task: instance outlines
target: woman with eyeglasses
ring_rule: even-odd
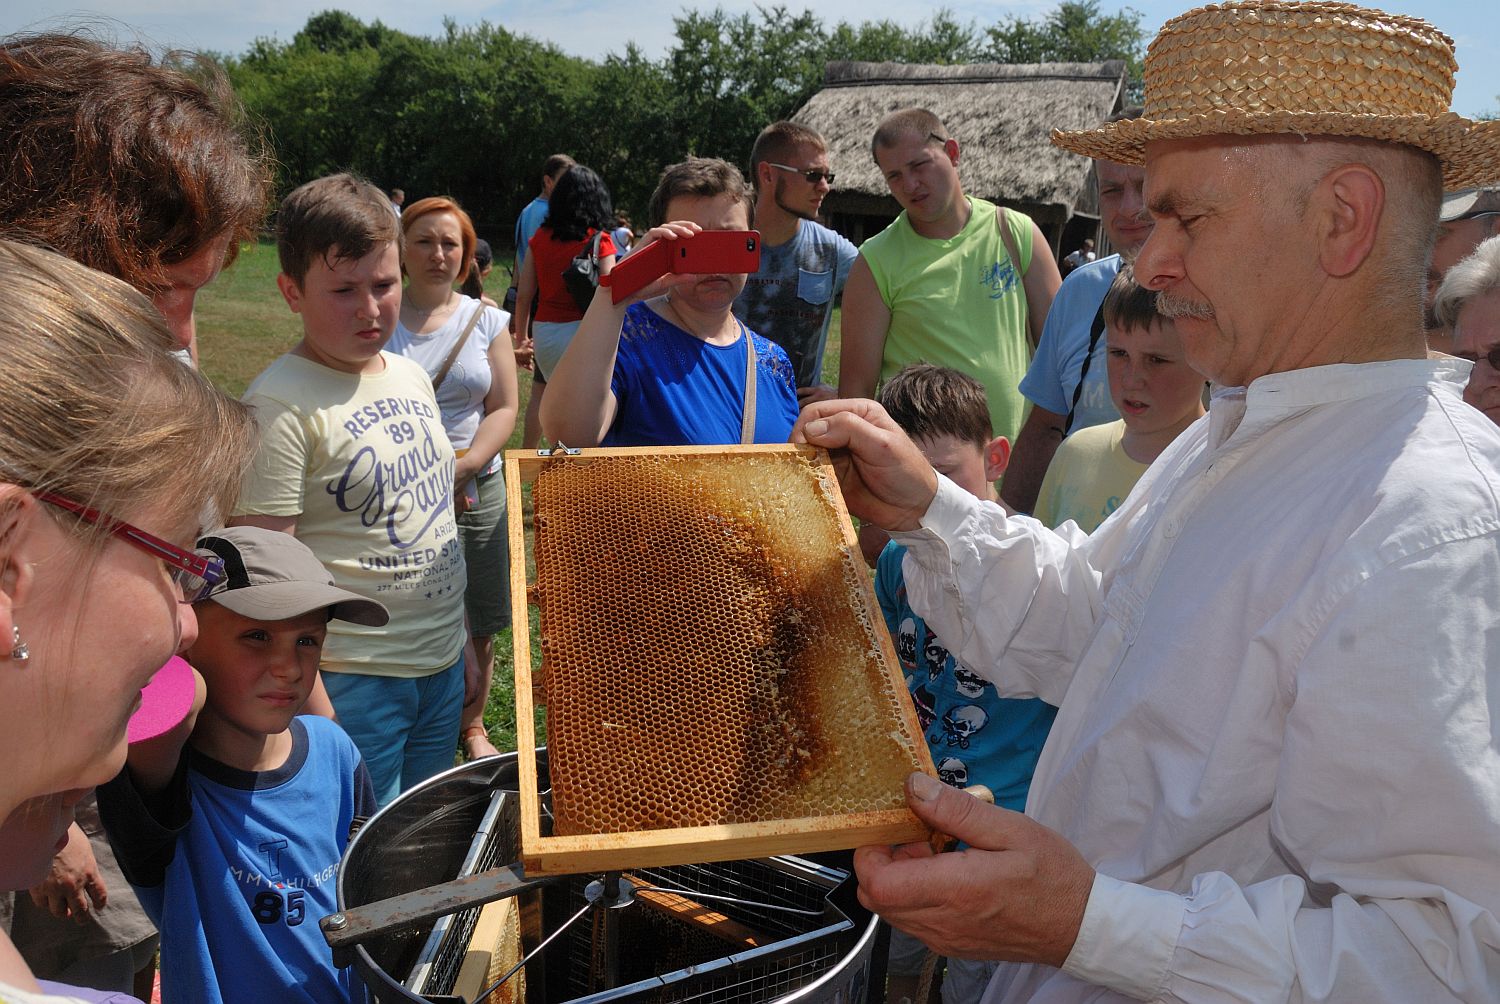
[[[138,46],[117,47],[79,34],[16,34],[0,40],[0,131],[8,155],[0,160],[0,237],[52,248],[76,261],[121,279],[149,298],[172,334],[171,352],[188,365],[196,362],[195,297],[247,239],[253,239],[264,216],[269,184],[268,157],[222,73],[206,60],[186,52],[154,56]],[[0,921],[37,975],[67,984],[150,995],[156,930],[140,908],[104,840],[91,792],[64,792],[30,802],[0,825]],[[78,816],[62,842],[51,833],[61,818]],[[195,559],[180,556],[175,574],[187,578]],[[68,501],[59,496],[43,505],[62,516]]]
[[[247,409],[170,356],[174,338],[149,300],[123,283],[46,251],[0,240],[0,277],[11,315],[0,338],[8,358],[26,363],[0,368],[0,638],[0,762],[0,815],[11,829],[52,813],[51,830],[32,843],[60,842],[80,792],[112,778],[125,762],[127,723],[150,676],[197,632],[187,600],[224,571],[190,550],[198,532],[229,510],[252,451],[253,428]],[[40,988],[8,939],[0,939],[0,1000],[34,1000]]]

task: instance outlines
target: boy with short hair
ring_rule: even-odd
[[[340,588],[309,549],[287,533],[237,526],[200,538],[197,549],[224,562],[226,578],[194,606],[200,633],[185,654],[199,674],[194,710],[174,729],[129,747],[126,770],[99,790],[100,810],[121,867],[160,933],[164,999],[203,1002],[343,1002],[365,999],[350,969],[337,969],[316,921],[336,909],[335,872],[353,829],[376,810],[370,778],[354,744],[335,722],[313,715],[299,716],[316,677],[321,647],[331,618],[378,628],[389,616],[382,605]]]
[[[876,592],[927,742],[942,780],[956,788],[979,783],[992,790],[997,805],[1023,812],[1032,775],[1057,709],[1037,699],[1000,698],[992,684],[959,664],[907,603],[902,562],[906,549],[893,541],[885,546],[876,565]],[[1004,436],[994,436],[985,391],[978,381],[953,369],[918,362],[901,369],[881,390],[879,402],[939,472],[980,499],[999,504],[994,482],[1003,475],[1011,446]],[[888,998],[894,1002],[915,997],[924,949],[915,939],[898,931],[893,932]],[[944,1002],[978,1001],[996,964],[950,959],[943,989]]]
[[[1156,293],[1137,285],[1130,265],[1121,266],[1103,302],[1108,383],[1113,404],[1122,417],[1119,421],[1078,430],[1060,445],[1049,466],[1038,495],[1035,518],[1053,529],[1071,519],[1084,533],[1091,533],[1123,502],[1147,468],[1181,432],[1206,413],[1203,400],[1204,378],[1189,366],[1173,320],[1158,313]]]
[[[344,173],[308,182],[285,198],[278,213],[279,290],[303,324],[303,339],[256,378],[244,397],[255,408],[262,440],[231,523],[291,532],[311,548],[342,588],[380,599],[391,611],[391,626],[380,630],[341,622],[330,626],[321,669],[328,700],[366,761],[382,806],[406,789],[452,765],[465,693],[465,567],[453,507],[455,453],[444,431],[431,380],[416,362],[382,350],[394,332],[401,300],[401,229],[378,188]]]

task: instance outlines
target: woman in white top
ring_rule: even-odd
[[[49,252],[0,240],[0,283],[12,314],[0,338],[7,359],[24,359],[27,365],[0,367],[0,639],[0,818],[13,838],[19,826],[44,825],[35,842],[55,848],[71,822],[71,806],[86,790],[113,778],[125,764],[127,723],[151,675],[197,635],[189,601],[224,574],[222,563],[193,553],[193,541],[208,522],[231,510],[242,472],[251,459],[252,426],[247,409],[167,354],[176,346],[161,316],[144,296],[120,281]],[[0,934],[0,1000],[16,1000],[39,989],[30,971],[8,939]],[[54,792],[63,796],[18,806]]]
[[[493,636],[511,624],[505,490],[499,454],[515,426],[519,400],[514,354],[508,332],[508,314],[454,290],[474,266],[475,231],[468,215],[451,198],[431,197],[412,204],[403,212],[405,287],[398,326],[387,348],[421,363],[435,383],[444,426],[458,454],[455,499],[468,576],[465,600],[469,626],[480,669],[480,686],[473,701],[464,707],[461,724],[466,753],[472,758],[496,753],[482,720],[493,670]]]

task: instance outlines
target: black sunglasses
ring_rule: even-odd
[[[1476,363],[1481,359],[1487,363],[1489,367],[1500,373],[1500,343],[1492,347],[1482,356],[1477,357],[1473,354],[1464,352],[1455,354],[1459,357]]]
[[[816,184],[821,180],[826,180],[830,186],[834,183],[835,175],[832,170],[812,169],[801,169],[790,166],[772,162],[766,162],[772,167],[794,173],[800,174],[811,184]]]

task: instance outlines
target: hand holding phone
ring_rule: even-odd
[[[671,240],[655,240],[633,251],[615,265],[608,279],[613,303],[618,304],[666,274],[750,274],[758,271],[760,262],[760,236],[758,231],[703,230]]]

